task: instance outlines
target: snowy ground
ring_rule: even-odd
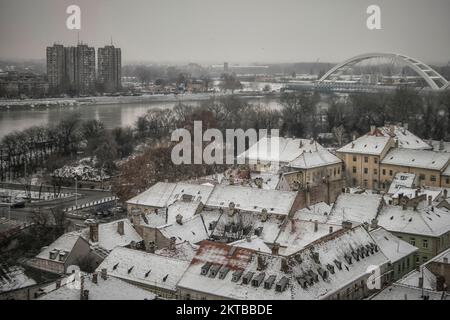
[[[87,158],[83,158],[73,165],[67,165],[61,168],[55,170],[52,174],[52,176],[67,179],[73,179],[77,178],[77,180],[82,181],[89,181],[98,182],[109,179],[110,177],[102,172],[102,170],[95,168],[95,159]]]

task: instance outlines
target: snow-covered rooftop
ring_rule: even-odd
[[[392,263],[396,262],[413,253],[419,249],[412,245],[407,242],[400,239],[384,229],[385,228],[378,228],[371,231],[370,230],[370,234],[382,251],[389,259]]]
[[[84,275],[84,289],[89,291],[88,300],[151,300],[155,299],[155,294],[119,279],[112,277],[108,277],[105,281],[98,273],[97,278],[97,283],[92,282],[92,275]],[[38,300],[80,300],[80,289],[74,288],[73,282],[69,282],[64,284],[59,288],[51,291],[38,298]]]
[[[321,202],[301,209],[296,212],[293,217],[295,219],[305,220],[309,221],[310,220],[314,221],[317,220],[318,222],[325,223],[328,221],[328,216],[331,212],[332,206],[324,202]]]
[[[102,268],[106,268],[109,275],[126,281],[130,281],[144,285],[155,286],[176,292],[176,286],[179,280],[189,265],[188,261],[181,260],[140,251],[120,247],[116,247],[97,268],[97,272],[101,272]]]
[[[280,254],[286,256],[290,255],[304,248],[313,242],[329,234],[342,228],[341,225],[330,224],[317,222],[317,230],[315,221],[310,221],[295,219],[289,219],[277,237],[275,241],[280,244]]]
[[[239,240],[231,243],[228,245],[243,248],[251,249],[258,252],[267,253],[271,254],[271,250],[262,239],[256,236],[253,236],[246,239]]]
[[[164,208],[178,200],[182,199],[186,197],[190,198],[190,201],[205,202],[214,188],[213,186],[190,183],[172,183],[158,182],[146,191],[127,201],[128,204],[141,205],[159,208]]]
[[[367,134],[362,136],[354,141],[337,150],[337,152],[344,153],[366,154],[371,155],[381,155],[381,154],[389,144],[391,140],[390,136],[378,135],[373,135]]]
[[[324,149],[320,144],[313,140],[285,138],[281,137],[264,137],[242,154],[237,157],[240,158],[244,157],[248,160],[267,162],[275,162],[288,163],[299,157],[302,153]],[[272,150],[272,146],[279,149]]]
[[[372,219],[376,217],[379,210],[383,205],[384,201],[381,195],[373,194],[356,194],[342,193],[337,199],[328,217],[328,222],[338,224],[345,220],[358,223],[365,223],[363,222],[371,223]]]
[[[316,151],[304,152],[298,157],[287,165],[292,168],[299,169],[309,169],[331,165],[338,164],[342,162],[341,160],[326,149],[319,149]]]
[[[236,205],[236,209],[251,212],[260,212],[266,208],[269,214],[288,215],[291,210],[295,200],[297,193],[293,192],[274,190],[267,190],[255,188],[236,186],[217,185],[206,203],[206,207],[219,208],[228,208],[229,204],[233,202]]]
[[[141,236],[137,232],[132,225],[128,219],[121,219],[123,220],[118,220],[107,223],[99,224],[98,229],[98,243],[91,243],[109,251],[113,250],[117,246],[128,246],[133,242],[137,243],[143,240]],[[124,233],[122,236],[118,231],[118,224],[123,221],[124,229]],[[88,240],[89,238],[89,228],[85,228],[82,232],[83,237]]]
[[[68,255],[72,250],[76,243],[80,238],[83,232],[80,231],[75,231],[73,232],[65,233],[48,246],[43,248],[43,250],[35,257],[41,259],[50,260],[50,252],[55,250],[58,251],[58,254],[63,252],[66,253],[65,257],[66,259]],[[53,261],[60,261],[58,255]],[[62,264],[65,261],[61,261]]]
[[[186,241],[195,244],[201,241],[209,238],[207,227],[204,223],[203,217],[199,214],[187,220],[183,220],[182,225],[175,223],[160,227],[157,229],[168,239],[175,237],[176,239],[176,243],[182,243]]]
[[[163,248],[155,251],[155,254],[166,257],[173,258],[190,262],[194,257],[198,249],[198,245],[196,245],[192,244],[187,241],[183,242],[175,245],[175,249],[174,250],[169,248]]]
[[[432,139],[431,144],[433,148],[433,151],[441,152],[445,152],[450,153],[450,142],[433,140]]]
[[[223,244],[207,242],[202,243],[198,253],[183,276],[179,283],[179,287],[206,293],[220,297],[225,297],[233,299],[252,300],[307,300],[324,299],[351,283],[362,278],[368,274],[368,268],[374,266],[383,266],[388,263],[388,259],[378,248],[366,230],[362,226],[348,230],[341,230],[330,236],[325,237],[297,253],[292,257],[286,258],[278,256],[258,254],[251,250],[238,248],[233,250],[231,246]],[[211,276],[209,271],[206,276],[201,274],[202,267],[206,267],[209,263],[219,269],[218,276]],[[345,259],[353,256],[358,248],[368,253],[358,261],[352,258],[351,264]],[[253,283],[243,284],[243,277],[252,279],[262,279],[261,283],[257,285]],[[299,284],[304,279],[311,279],[317,275],[317,280],[309,284],[304,288]],[[243,271],[236,282],[231,280],[236,275],[235,271]],[[266,289],[264,282],[273,279],[270,289]],[[281,290],[274,289],[286,281],[286,287]],[[319,270],[328,271],[325,277],[319,276]],[[225,273],[220,277],[221,271]],[[331,267],[334,272],[329,272]]]
[[[436,237],[440,236],[450,231],[450,210],[443,208],[438,208],[431,206],[419,207],[416,212],[411,208],[407,208],[405,210],[400,206],[394,206],[388,205],[383,207],[378,217],[378,224],[387,230],[393,232],[412,234]]]
[[[414,187],[418,177],[413,173],[407,173],[399,172],[401,173],[396,173],[392,182],[389,189],[388,194],[394,194],[400,187],[412,188]]]
[[[393,125],[389,125],[382,127],[378,128],[384,135],[388,136],[392,136],[398,143],[399,148],[409,149],[424,150],[431,150],[432,148],[430,145],[407,129],[401,126]]]
[[[36,281],[26,275],[23,267],[17,266],[11,266],[0,264],[0,293],[14,290],[22,288],[36,284]]]
[[[446,300],[450,299],[450,295],[440,292],[432,291],[427,289],[423,290],[420,288],[403,285],[399,283],[396,283],[387,287],[381,291],[371,298],[371,300],[424,300],[423,295],[427,296],[429,300]]]
[[[391,149],[381,162],[382,164],[395,165],[399,166],[420,168],[432,170],[443,171],[449,163],[450,159],[450,154],[424,150],[398,149]]]

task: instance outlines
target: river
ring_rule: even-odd
[[[138,117],[144,114],[149,110],[155,108],[172,108],[177,102],[168,102],[157,102],[118,104],[106,104],[58,107],[55,106],[46,108],[11,108],[7,110],[3,109],[0,112],[0,140],[9,133],[18,130],[22,130],[32,126],[43,125],[56,124],[71,111],[75,111],[81,114],[82,120],[95,119],[102,121],[107,129],[111,129],[120,126],[133,126]],[[279,108],[280,106],[277,99],[257,98],[250,98],[248,102],[270,108]],[[185,102],[191,105],[200,105],[200,101]]]

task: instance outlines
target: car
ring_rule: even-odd
[[[86,219],[84,222],[85,225],[88,225],[97,223],[98,222],[94,219]]]

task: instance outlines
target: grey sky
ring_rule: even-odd
[[[46,46],[58,41],[64,44],[76,44],[78,32],[67,30],[65,26],[67,5],[78,4],[82,10],[82,29],[80,33],[80,40],[96,47],[108,44],[112,35],[116,46],[122,47],[124,61],[187,62],[278,62],[319,61],[336,62],[364,52],[400,52],[431,63],[450,62],[450,0],[241,0],[0,0],[0,58],[44,58]],[[369,31],[366,27],[366,8],[371,4],[381,5],[383,30]]]

